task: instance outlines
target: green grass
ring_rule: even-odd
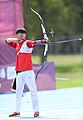
[[[56,80],[56,86],[57,90],[59,88],[65,88],[78,87],[82,87],[83,85],[83,77],[82,72],[73,72],[61,73],[57,72],[56,75],[57,76],[61,77],[62,78],[68,78],[68,79],[66,82],[65,80],[61,81]]]
[[[65,88],[78,87],[82,87],[83,85],[83,56],[81,55],[48,55],[48,61],[53,61],[55,64],[56,77],[59,78],[68,78],[68,80],[62,80],[62,81],[60,80],[56,80],[56,87],[57,89],[61,88]],[[33,59],[34,63],[36,60],[37,65],[39,63],[39,59],[38,57],[34,57]]]

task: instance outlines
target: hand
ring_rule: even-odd
[[[48,44],[48,40],[44,40],[44,43],[47,44]]]

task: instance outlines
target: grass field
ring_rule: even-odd
[[[49,55],[48,57],[48,61],[53,61],[55,63],[56,73],[56,78],[68,78],[68,80],[62,79],[64,80],[56,80],[56,87],[57,89],[61,88],[65,88],[78,87],[83,86],[83,56],[81,55]],[[37,63],[39,63],[39,58],[37,57],[33,57],[33,61]]]

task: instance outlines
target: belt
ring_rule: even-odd
[[[25,71],[16,71],[17,74],[23,72]]]

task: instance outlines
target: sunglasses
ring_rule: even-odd
[[[26,31],[24,30],[18,30],[17,29],[16,34],[21,33],[25,33],[26,35]]]

